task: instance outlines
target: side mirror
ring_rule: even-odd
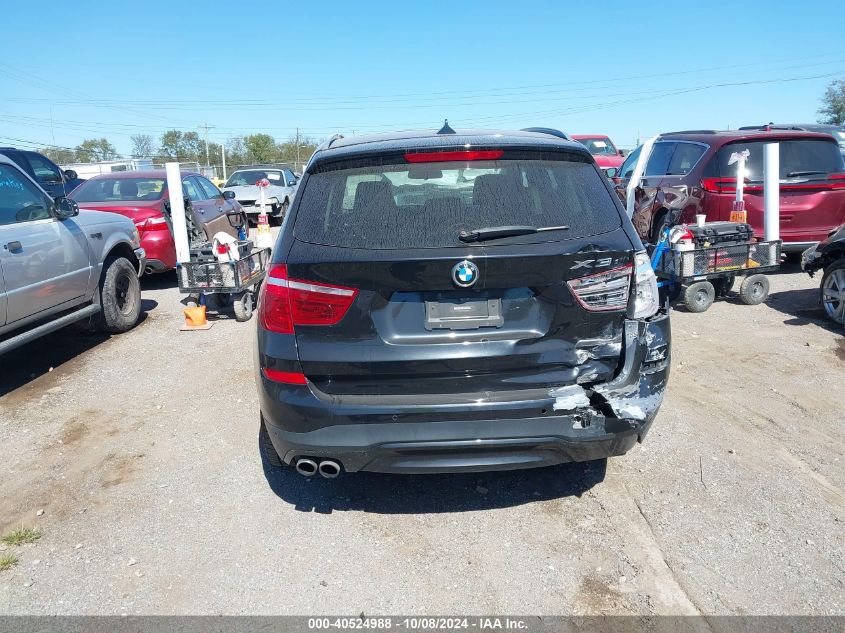
[[[604,170],[607,177],[612,179],[613,178],[618,174],[618,169],[614,167],[611,167]]]
[[[71,169],[69,169],[64,171],[64,175],[67,180],[70,181],[74,180],[78,178],[78,176],[77,172]]]
[[[223,192],[223,198],[226,200],[231,200],[235,199],[235,192],[234,192],[230,190],[226,190],[224,191]]]
[[[74,201],[66,197],[62,196],[54,199],[54,213],[57,218],[61,220],[65,220],[78,215],[79,211],[78,204]]]
[[[618,155],[624,157],[625,155],[624,150],[620,150],[622,149],[618,150]]]

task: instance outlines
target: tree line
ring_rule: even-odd
[[[269,134],[258,133],[249,135],[233,136],[226,141],[225,145],[227,169],[243,164],[272,163],[305,163],[316,148],[318,141],[301,135],[293,135],[285,142],[278,142]],[[206,163],[206,142],[198,133],[193,131],[185,132],[176,129],[165,131],[157,141],[151,134],[136,134],[131,136],[131,158],[152,158],[156,164],[170,161]],[[47,147],[39,150],[58,164],[114,160],[121,157],[112,143],[106,138],[84,139],[76,148]],[[222,167],[221,144],[208,141],[208,164],[217,167],[219,173]]]

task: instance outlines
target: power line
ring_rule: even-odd
[[[510,87],[452,91],[350,96],[343,100],[331,96],[323,97],[288,97],[281,99],[240,100],[236,106],[284,106],[288,104],[305,105],[310,109],[316,105],[336,106],[377,99],[382,103],[413,101],[442,101],[444,97],[455,99],[482,97],[523,96],[577,91],[605,87],[621,87],[619,78],[561,82]],[[667,72],[638,75],[623,78],[627,82],[637,81],[636,86],[643,85],[637,80],[687,75],[698,75],[709,72],[776,65],[778,72],[841,63],[845,60],[837,59],[794,66],[782,66],[783,63],[827,57],[842,53],[826,53],[812,56],[753,62]],[[134,99],[123,100],[94,98],[84,94],[84,99],[71,100],[43,99],[28,99],[24,102],[48,102],[60,105],[86,105],[98,107],[115,107],[126,104],[148,107],[165,106],[169,109],[196,109],[197,99],[164,99],[160,100]],[[213,100],[203,99],[203,107],[218,105],[232,106],[231,100]],[[24,100],[20,98],[10,97],[7,101]],[[526,92],[526,90],[537,90],[537,92]],[[373,104],[364,104],[370,108]]]

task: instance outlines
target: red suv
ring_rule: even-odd
[[[576,140],[585,145],[594,158],[599,167],[604,170],[611,168],[619,168],[625,159],[622,150],[618,150],[609,137],[604,135],[572,135],[572,139]]]
[[[845,163],[836,141],[830,135],[803,131],[696,131],[665,134],[657,140],[647,163],[644,175],[635,195],[636,205],[632,221],[642,239],[656,243],[657,233],[670,210],[680,210],[680,222],[693,223],[696,214],[704,213],[708,221],[729,220],[735,195],[736,165],[728,165],[732,153],[747,149],[751,152],[746,167],[744,198],[748,221],[759,236],[763,231],[763,162],[764,144],[772,142],[780,142],[780,231],[784,251],[798,252],[826,238],[831,229],[845,222]],[[619,169],[608,171],[624,204],[626,186],[642,149],[636,148]]]

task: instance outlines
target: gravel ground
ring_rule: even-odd
[[[842,332],[825,322],[817,302],[817,285],[792,264],[772,279],[773,291],[765,306],[747,307],[734,300],[720,300],[705,314],[673,313],[673,372],[665,403],[646,442],[620,459],[526,471],[454,476],[391,476],[364,473],[327,482],[264,469],[258,450],[258,408],[251,361],[255,326],[221,318],[209,331],[183,333],[174,275],[143,279],[145,320],[131,333],[113,338],[82,337],[62,331],[0,359],[0,531],[22,526],[38,527],[44,535],[34,544],[0,547],[19,556],[18,565],[0,573],[0,614],[324,614],[328,613],[747,614],[845,614],[845,415],[842,404],[845,350]]]

